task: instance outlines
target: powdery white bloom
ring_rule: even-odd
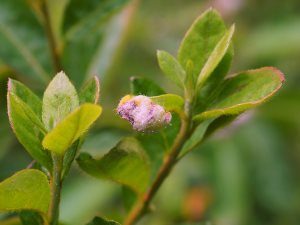
[[[172,116],[170,112],[166,112],[164,108],[159,105],[154,103],[149,97],[141,95],[135,96],[127,95],[122,98],[119,104],[117,109],[117,113],[124,119],[128,120],[132,125],[134,130],[141,131],[152,131],[163,127],[169,124],[171,120]]]

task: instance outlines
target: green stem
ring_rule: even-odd
[[[62,182],[61,181],[61,177],[63,161],[63,157],[60,155],[54,153],[52,154],[53,162],[53,173],[50,181],[51,193],[51,199],[48,214],[49,225],[57,225],[58,223],[59,213],[59,209],[61,190],[61,186]]]
[[[148,191],[142,196],[138,200],[129,214],[125,220],[124,225],[132,225],[136,223],[146,213],[151,202],[157,192],[165,180],[166,179],[177,162],[177,158],[185,142],[189,135],[190,123],[190,104],[188,103],[185,108],[185,112],[186,116],[181,119],[181,127],[179,132],[169,152],[166,156],[163,163],[160,168],[155,180]]]

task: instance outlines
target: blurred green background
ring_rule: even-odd
[[[168,83],[159,70],[156,59],[156,49],[163,49],[175,54],[182,37],[195,18],[209,7],[216,7],[224,17],[228,25],[234,22],[237,26],[234,40],[235,56],[231,72],[266,66],[276,66],[286,74],[286,81],[283,88],[271,101],[241,117],[238,121],[215,134],[209,141],[182,160],[165,183],[154,202],[155,212],[146,216],[139,224],[144,225],[300,225],[300,219],[300,62],[300,0],[279,1],[275,0],[143,0],[138,1],[104,0],[53,0],[50,14],[53,24],[59,24],[60,18],[65,18],[63,24],[55,29],[57,50],[61,57],[62,67],[79,88],[90,75],[97,74],[101,81],[101,103],[104,107],[104,113],[88,136],[82,150],[100,156],[114,146],[121,137],[132,133],[128,125],[119,119],[113,111],[121,97],[129,92],[129,76],[144,76],[155,80],[170,92],[179,92],[174,86]],[[11,77],[20,80],[40,94],[57,69],[52,64],[46,31],[41,27],[45,23],[40,15],[40,0],[0,0],[0,181],[30,164],[31,159],[18,142],[10,129],[6,112],[6,94],[7,78]],[[75,165],[64,186],[61,210],[61,221],[71,225],[82,225],[96,215],[104,216],[120,221],[126,213],[122,201],[122,189],[117,185],[109,182],[97,180],[83,173]],[[61,14],[61,7],[66,4],[65,12]],[[10,215],[2,214],[0,218],[5,218]]]

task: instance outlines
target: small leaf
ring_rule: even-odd
[[[77,161],[81,169],[82,169],[89,174],[97,178],[111,180],[126,186],[130,188],[137,193],[140,194],[144,192],[148,184],[150,176],[150,168],[147,156],[145,154],[143,149],[137,140],[133,138],[124,138],[116,146],[105,155],[101,158],[97,160],[92,158],[89,154],[85,153],[81,153]]]
[[[42,216],[38,213],[33,211],[21,211],[19,215],[20,215],[20,218],[22,222],[22,225],[44,225],[44,221]]]
[[[120,225],[119,223],[111,220],[107,220],[99,217],[95,217],[92,221],[87,224],[88,225]]]
[[[100,106],[88,103],[82,105],[77,109],[71,113],[63,120],[52,130],[46,135],[42,143],[44,148],[59,154],[64,154],[67,149],[81,136],[85,133],[90,126],[94,123],[96,119],[100,116],[102,109]]]
[[[220,15],[215,10],[209,9],[200,16],[192,25],[187,32],[180,46],[178,53],[178,59],[181,64],[186,71],[186,65],[190,59],[193,63],[193,69],[192,73],[195,79],[196,80],[201,70],[217,44],[219,42],[226,31],[225,25]]]
[[[49,185],[48,180],[45,174],[38,170],[30,169],[26,169],[21,171],[20,171],[0,183],[0,211],[8,211],[31,210],[37,211],[45,214],[47,212],[50,200],[50,189]]]
[[[202,87],[208,78],[213,72],[221,61],[226,53],[230,45],[231,40],[234,32],[234,24],[225,34],[222,38],[218,43],[207,60],[198,77],[197,84],[198,88]]]
[[[8,92],[14,93],[17,97],[18,97],[31,108],[36,115],[40,118],[41,118],[42,112],[42,104],[41,99],[30,90],[30,89],[20,82],[12,79],[9,79],[8,82]]]
[[[184,101],[182,97],[174,94],[165,94],[163,95],[155,96],[151,97],[151,100],[157,104],[158,104],[164,107],[166,111],[173,111],[179,114],[180,115],[183,113]]]
[[[50,154],[44,150],[41,143],[43,139],[46,132],[44,126],[40,120],[30,107],[14,94],[8,91],[7,100],[8,114],[10,123],[13,130],[15,134],[19,141],[33,158],[38,161],[41,165],[45,166],[50,171],[52,167],[52,162]]]
[[[48,86],[44,94],[43,101],[43,107],[42,118],[45,125],[48,130],[50,130],[54,127],[79,105],[79,102],[76,90],[64,72],[59,72],[53,79]]]
[[[132,95],[138,95],[153,96],[165,94],[164,90],[154,82],[152,80],[144,78],[136,77],[131,77],[131,91]]]
[[[284,76],[278,69],[270,67],[265,67],[259,69],[242,72],[234,75],[226,79],[224,83],[221,88],[220,92],[215,100],[210,105],[207,110],[197,115],[192,118],[196,121],[201,121],[206,119],[213,118],[223,115],[233,115],[241,113],[246,110],[254,107],[264,102],[274,95],[282,85],[282,83],[284,80]]]
[[[157,56],[159,65],[161,69],[168,78],[174,82],[180,87],[183,87],[184,80],[186,76],[186,74],[184,70],[177,60],[171,55],[168,52],[164,51],[157,51]]]
[[[95,76],[87,82],[80,91],[79,94],[79,99],[81,104],[86,103],[92,103],[97,104],[99,100],[100,88],[99,80],[97,76]]]

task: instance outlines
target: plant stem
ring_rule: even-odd
[[[52,60],[54,68],[56,72],[60,72],[62,70],[62,66],[60,60],[59,52],[58,50],[58,46],[55,39],[52,27],[49,13],[47,3],[46,1],[43,1],[42,10],[44,18],[45,29],[49,44]]]
[[[140,198],[139,198],[137,202],[131,211],[128,215],[123,225],[132,225],[136,223],[147,211],[150,204],[153,198],[166,178],[167,178],[173,168],[176,164],[178,155],[186,140],[189,135],[190,121],[189,110],[189,104],[186,108],[186,112],[187,116],[181,119],[181,125],[180,130],[169,152],[166,156],[163,163],[160,168],[155,180],[149,190]]]
[[[52,225],[57,225],[58,223],[59,213],[59,209],[61,190],[61,175],[62,171],[63,157],[54,153],[53,155],[52,153],[53,163],[53,173],[50,181],[51,193],[51,199],[48,214],[49,224]]]

